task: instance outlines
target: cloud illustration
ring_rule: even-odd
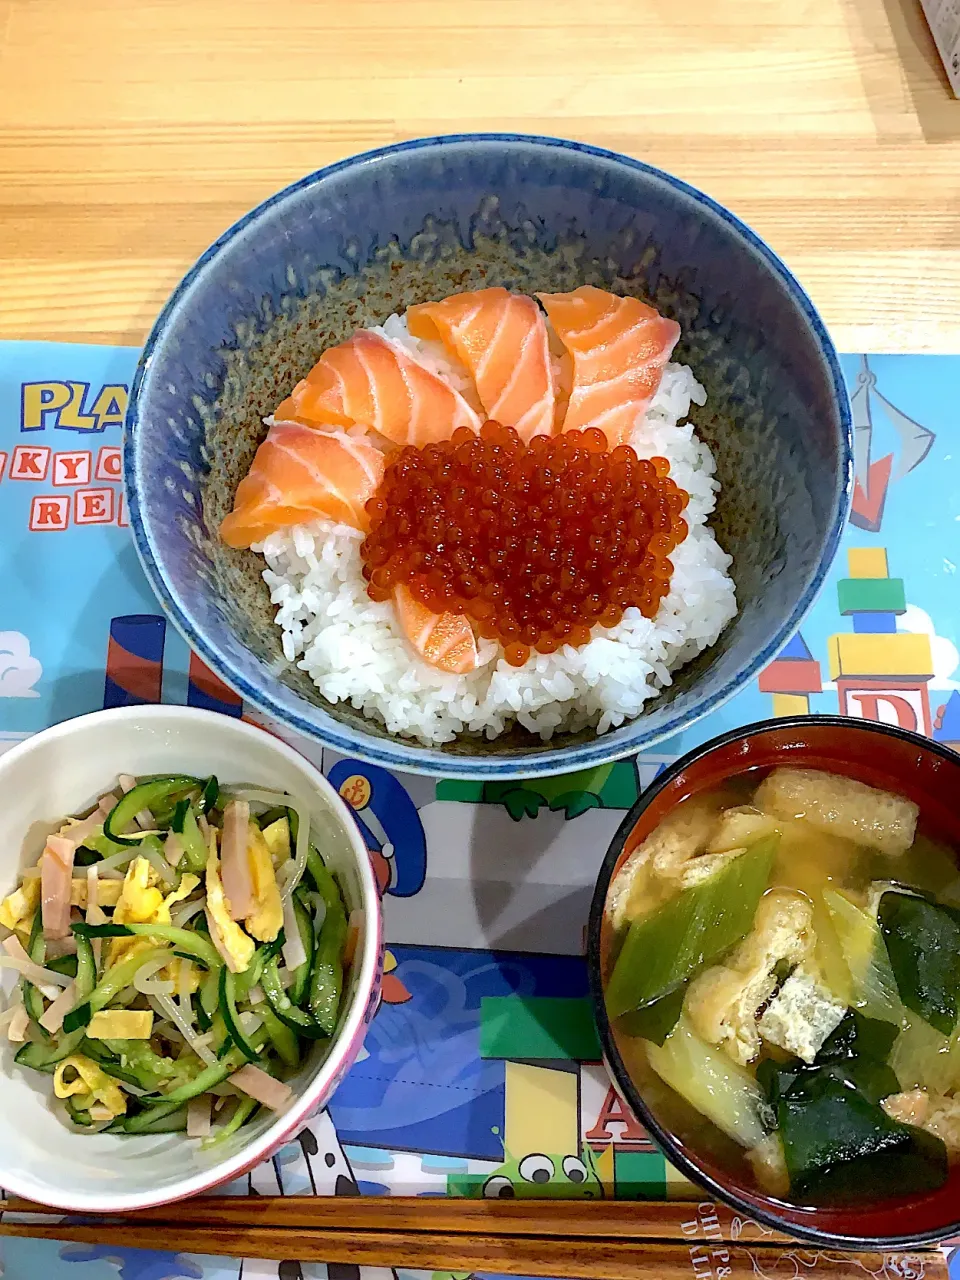
[[[927,612],[912,604],[908,604],[905,612],[897,621],[897,630],[903,632],[925,634],[929,637],[934,670],[933,677],[928,688],[932,690],[952,690],[960,687],[956,679],[957,670],[960,665],[960,654],[955,644],[947,638],[937,634],[934,623]]]
[[[42,676],[42,667],[39,661],[31,655],[29,638],[17,631],[0,631],[0,697],[21,698],[35,698],[40,696],[33,687]]]

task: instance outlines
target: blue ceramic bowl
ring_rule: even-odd
[[[630,754],[682,730],[752,680],[795,630],[820,586],[838,545],[852,485],[852,436],[848,403],[836,353],[811,302],[777,256],[732,214],[681,181],[624,156],[561,140],[511,135],[468,135],[419,140],[362,155],[319,171],[277,194],[239,221],[202,255],[165,306],[146,343],[136,375],[127,422],[125,472],[132,528],[145,570],[167,612],[199,655],[246,699],[292,728],[346,753],[407,770],[480,779],[569,772]],[[524,292],[565,290],[583,282],[641,295],[683,326],[676,358],[690,363],[708,391],[708,405],[691,416],[716,456],[722,489],[714,524],[721,545],[732,554],[740,612],[716,645],[687,666],[640,718],[604,735],[565,735],[546,745],[518,730],[492,743],[464,739],[435,750],[390,735],[351,708],[327,704],[304,675],[284,662],[255,557],[221,547],[215,531],[264,431],[261,421],[329,345],[405,306],[483,284],[501,284]]]

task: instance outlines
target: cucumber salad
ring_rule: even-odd
[[[289,795],[184,775],[137,778],[123,775],[86,816],[69,818],[49,837],[36,867],[26,870],[17,889],[0,903],[0,966],[19,973],[17,988],[0,1019],[19,1066],[52,1076],[52,1094],[70,1127],[89,1133],[150,1134],[182,1131],[208,1145],[221,1142],[249,1122],[261,1107],[282,1112],[293,1096],[287,1080],[316,1041],[328,1042],[336,1032],[344,983],[359,932],[359,912],[348,918],[340,886],[312,841],[305,806]]]

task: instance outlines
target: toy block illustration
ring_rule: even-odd
[[[758,677],[758,686],[761,692],[772,695],[774,716],[781,717],[810,713],[810,694],[821,693],[822,685],[820,664],[812,655],[802,636],[798,633],[787,644],[778,656]]]
[[[837,582],[838,603],[841,614],[851,619],[853,632],[835,634],[828,639],[829,675],[837,684],[840,714],[893,724],[930,735],[933,729],[927,685],[935,672],[930,640],[927,634],[897,630],[897,619],[906,613],[907,603],[903,579],[890,577],[886,550],[881,548],[851,548],[848,552],[849,577]]]

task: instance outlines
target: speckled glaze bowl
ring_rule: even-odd
[[[362,155],[322,169],[274,196],[238,222],[201,256],[165,306],[143,349],[128,410],[125,471],[131,523],[145,571],[169,615],[198,654],[246,699],[288,726],[346,753],[405,770],[481,779],[568,772],[622,757],[672,735],[710,711],[755,677],[795,630],[823,580],[841,535],[852,485],[852,433],[848,402],[836,353],[811,302],[777,256],[732,214],[681,181],[621,155],[555,139],[506,135],[469,135],[418,140]],[[584,282],[644,297],[681,324],[683,333],[675,358],[689,363],[708,390],[708,404],[690,415],[716,456],[722,490],[713,524],[721,544],[732,555],[740,612],[715,646],[688,665],[641,717],[608,734],[560,735],[547,745],[519,729],[492,742],[465,737],[439,750],[399,739],[348,706],[327,704],[306,676],[284,660],[257,557],[222,547],[215,533],[265,431],[262,421],[327,346],[407,305],[494,283],[528,293],[572,289]]]

